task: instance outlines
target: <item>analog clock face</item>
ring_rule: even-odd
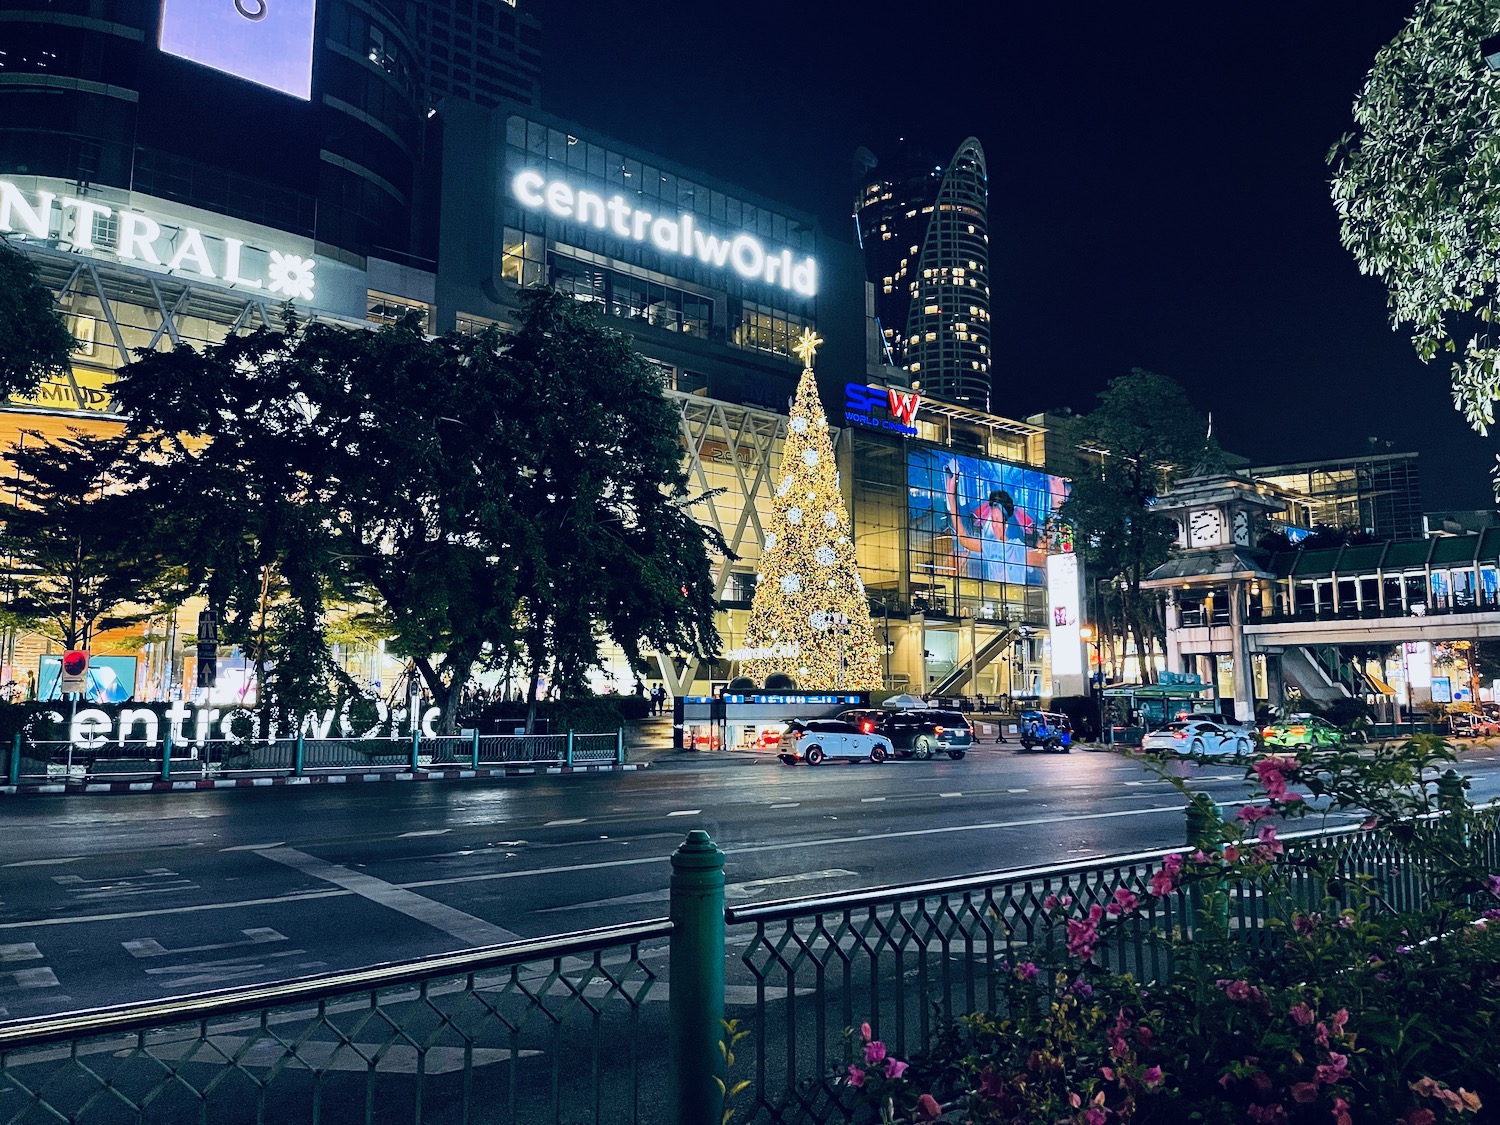
[[[1194,547],[1215,545],[1220,542],[1222,526],[1219,512],[1214,509],[1205,509],[1192,514],[1189,527],[1189,544]]]
[[[1249,526],[1249,518],[1247,512],[1240,511],[1235,514],[1233,521],[1233,535],[1235,543],[1242,546],[1248,546],[1250,541]]]

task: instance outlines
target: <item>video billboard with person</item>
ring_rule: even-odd
[[[1054,517],[1068,495],[1069,483],[1063,478],[1019,465],[964,456],[933,448],[911,448],[908,453],[908,498],[913,568],[934,574],[1016,585],[1046,586],[1046,554],[1062,545],[1056,541],[1066,534]]]

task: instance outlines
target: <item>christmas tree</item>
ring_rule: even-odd
[[[749,658],[741,662],[744,674],[762,683],[773,673],[788,673],[803,690],[867,690],[881,687],[881,665],[862,580],[859,576],[848,516],[842,500],[827,419],[820,403],[813,373],[814,354],[821,339],[805,329],[795,349],[805,363],[792,408],[769,525],[765,539],[745,642]]]

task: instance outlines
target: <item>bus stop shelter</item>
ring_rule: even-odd
[[[1176,714],[1211,703],[1213,686],[1204,683],[1196,676],[1164,673],[1161,682],[1154,684],[1124,685],[1103,689],[1103,695],[1109,720],[1105,725],[1105,736],[1108,743],[1138,744],[1144,732],[1172,721]]]

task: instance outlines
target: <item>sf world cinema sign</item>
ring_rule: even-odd
[[[817,264],[811,256],[795,260],[790,249],[768,250],[760,240],[747,232],[721,237],[696,229],[694,215],[658,216],[630,204],[621,193],[607,197],[560,180],[549,181],[539,172],[525,169],[514,176],[511,185],[513,195],[523,206],[604,231],[637,243],[648,243],[663,253],[680,255],[717,269],[729,268],[745,279],[775,285],[811,299],[817,292]]]
[[[216,282],[240,289],[259,290],[291,300],[314,301],[316,260],[291,253],[248,246],[243,240],[203,232],[199,228],[160,221],[134,209],[112,207],[96,200],[75,198],[46,190],[26,192],[13,183],[0,179],[0,232],[41,240],[54,240],[66,247],[122,262]],[[108,245],[95,241],[96,221],[114,219],[115,232]]]

